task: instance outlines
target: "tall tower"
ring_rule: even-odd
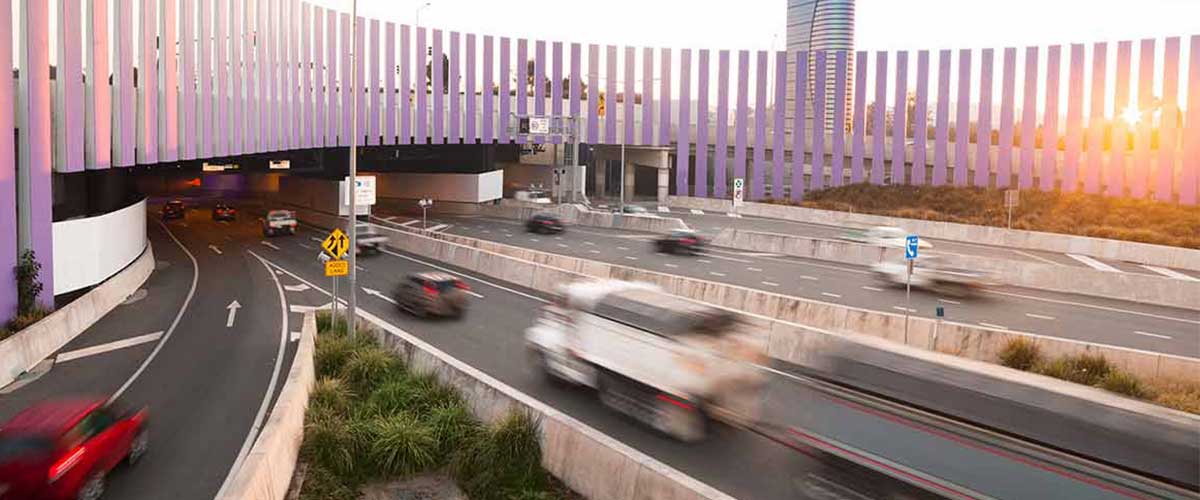
[[[790,125],[794,112],[794,87],[795,81],[794,54],[799,51],[809,50],[809,93],[808,112],[811,120],[813,91],[812,86],[815,62],[814,51],[822,50],[831,51],[828,57],[825,78],[825,130],[830,130],[833,125],[835,78],[835,58],[832,51],[847,51],[847,77],[845,103],[849,123],[853,106],[853,85],[855,0],[787,0],[787,51],[792,54],[789,58],[786,116]]]

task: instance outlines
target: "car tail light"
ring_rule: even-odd
[[[696,243],[696,239],[692,238],[685,238],[681,240],[682,243],[687,244],[692,244]]]
[[[423,289],[425,294],[432,296],[434,296],[438,295],[438,290],[435,288],[431,286],[424,286]]]
[[[695,411],[695,406],[689,403],[673,397],[669,395],[664,393],[660,393],[657,397],[658,400],[665,402],[686,410],[691,411]]]
[[[462,290],[470,290],[470,288],[468,284],[462,281],[456,281],[455,283],[455,287]]]
[[[68,453],[58,460],[49,468],[47,480],[52,483],[60,478],[72,469],[76,465],[80,462],[87,449],[83,446],[79,446]]]

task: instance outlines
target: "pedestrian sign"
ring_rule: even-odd
[[[348,275],[349,266],[347,261],[343,260],[330,260],[325,262],[325,276],[328,277],[344,276]]]
[[[917,235],[909,235],[906,237],[905,254],[905,258],[908,260],[913,260],[917,258],[919,245],[919,239]]]
[[[348,236],[339,229],[335,228],[322,243],[322,248],[327,252],[335,259],[340,259],[345,256],[349,249],[350,244]]]

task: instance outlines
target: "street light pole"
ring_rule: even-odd
[[[357,187],[357,153],[358,129],[357,125],[360,91],[357,87],[357,59],[361,56],[357,52],[354,40],[357,40],[357,0],[352,0],[351,54],[350,88],[352,93],[352,112],[349,157],[349,202],[350,220],[349,231],[350,245],[349,280],[347,320],[350,332],[356,332],[356,312],[357,306],[356,295],[356,264],[357,248],[356,244],[357,222],[357,205],[356,201]]]
[[[623,209],[625,200],[624,199],[625,172],[626,164],[625,144],[622,140],[621,149],[621,160],[619,186],[619,207],[620,213],[624,213]]]
[[[418,28],[420,27],[420,19],[421,11],[425,8],[430,6],[432,2],[424,2],[421,6],[417,8],[416,13],[415,27]]]

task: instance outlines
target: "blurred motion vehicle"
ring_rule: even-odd
[[[408,275],[397,286],[393,298],[399,307],[419,317],[437,316],[442,317],[460,317],[465,314],[468,304],[467,293],[469,286],[458,277],[446,273],[434,272],[423,272]]]
[[[680,441],[697,441],[705,438],[712,418],[736,425],[748,425],[757,419],[760,395],[767,380],[756,364],[766,363],[764,339],[727,311],[670,295],[649,284],[607,280],[566,285],[555,303],[545,306],[535,324],[525,331],[526,345],[535,363],[550,381],[563,381],[596,389],[602,403]]]
[[[949,266],[941,256],[927,256],[915,261],[911,283],[913,288],[928,290],[936,293],[958,297],[969,297],[981,290],[988,277],[987,273]],[[892,286],[905,286],[907,279],[907,262],[881,262],[873,266],[872,270],[878,279]]]
[[[841,237],[842,239],[871,245],[889,247],[904,248],[906,244],[906,238],[910,233],[898,227],[886,226],[878,226],[860,230],[851,230]],[[917,246],[921,249],[932,249],[933,245],[924,239],[920,239]]]
[[[162,212],[162,220],[181,219],[185,217],[185,208],[184,203],[180,200],[172,200],[163,205]]]
[[[693,231],[687,230],[676,230],[654,241],[654,244],[657,252],[672,254],[676,254],[697,255],[706,242],[703,237]]]
[[[648,210],[642,206],[636,205],[625,205],[619,208],[614,208],[614,212],[618,213],[629,214],[639,214],[644,215],[649,214]]]
[[[534,215],[526,221],[526,228],[528,232],[548,234],[560,233],[564,231],[565,227],[562,221],[557,215],[548,213],[539,213]]]
[[[215,221],[232,221],[236,219],[237,214],[237,210],[232,206],[222,202],[217,202],[212,209],[212,219]]]
[[[514,192],[514,199],[519,201],[542,204],[549,204],[553,202],[548,191],[537,189],[528,189]]]
[[[267,213],[265,218],[261,219],[263,232],[264,236],[274,236],[278,234],[295,234],[297,226],[297,222],[293,211],[287,210],[272,210]]]
[[[372,224],[356,224],[356,252],[361,255],[374,255],[379,254],[389,241],[387,237],[378,232]]]
[[[148,448],[148,433],[146,423],[146,410],[125,411],[106,404],[103,398],[77,398],[46,401],[28,408],[15,416],[0,429],[0,499],[45,500],[96,500],[104,493],[106,475],[123,461],[133,464],[143,457]]]

